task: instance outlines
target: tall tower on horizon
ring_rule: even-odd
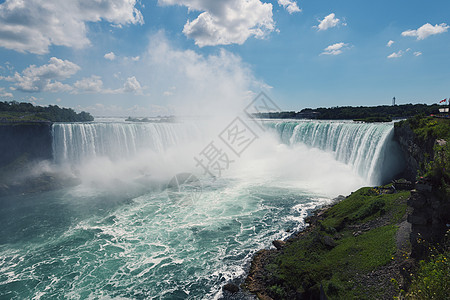
[[[396,105],[395,101],[396,99],[394,96],[392,100],[392,105],[395,106]]]

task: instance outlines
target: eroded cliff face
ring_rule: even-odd
[[[30,124],[6,124],[0,125],[0,168],[5,167],[20,159],[30,162],[40,160],[52,159],[52,123],[32,123]]]
[[[407,122],[400,122],[395,124],[394,135],[396,140],[399,144],[404,156],[406,163],[405,169],[402,175],[405,178],[410,181],[415,182],[417,178],[418,172],[423,168],[424,164],[430,160],[433,156],[433,148],[435,141],[434,139],[429,139],[425,141],[420,141],[413,131],[410,126]]]
[[[425,138],[419,138],[414,132],[408,122],[401,122],[396,124],[395,129],[395,138],[399,143],[408,164],[402,176],[415,183],[415,187],[411,192],[411,196],[408,201],[408,205],[411,209],[408,218],[412,230],[410,238],[412,249],[411,257],[422,258],[427,254],[427,249],[428,243],[439,243],[444,236],[450,222],[450,200],[448,196],[448,192],[440,186],[434,185],[430,178],[418,178],[418,174],[423,173],[424,168],[427,163],[434,159],[434,147],[437,142],[438,137],[432,136]]]

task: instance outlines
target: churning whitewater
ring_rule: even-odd
[[[244,276],[249,259],[258,249],[270,246],[272,240],[286,237],[289,233],[304,228],[304,218],[316,207],[328,203],[338,194],[346,194],[363,185],[378,184],[392,177],[401,167],[397,162],[397,149],[392,137],[393,123],[371,124],[340,122],[268,120],[264,122],[266,131],[258,132],[258,138],[219,178],[211,178],[196,166],[194,158],[211,140],[208,130],[202,122],[160,123],[96,122],[89,124],[53,124],[53,167],[69,172],[81,179],[81,185],[56,191],[0,199],[4,203],[0,212],[2,227],[0,231],[0,298],[31,299],[63,298],[80,299],[152,299],[208,299],[221,297],[221,286],[229,281]],[[167,184],[172,177],[181,172],[195,173],[202,183],[201,195],[194,201],[184,202],[168,196]]]

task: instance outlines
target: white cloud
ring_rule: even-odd
[[[131,60],[134,61],[139,61],[140,60],[140,56],[134,56],[136,57],[131,57]]]
[[[331,13],[322,20],[319,20],[319,24],[317,27],[319,31],[326,30],[330,28],[336,27],[337,25],[341,24],[346,27],[346,23],[342,23],[340,19],[336,18],[334,13]]]
[[[413,53],[417,58],[417,56],[421,56],[422,54],[422,52],[418,51]]]
[[[404,52],[405,51],[400,50],[397,52],[395,52],[387,56],[387,58],[391,59],[392,58],[399,58],[403,56]]]
[[[13,94],[8,92],[6,92],[4,88],[0,88],[0,97],[5,98],[12,98],[13,96]]]
[[[103,91],[103,82],[99,76],[93,75],[92,76],[88,78],[84,78],[74,83],[75,92],[78,93],[84,93],[82,92],[89,93],[102,93]]]
[[[116,59],[116,54],[115,56],[114,52],[109,52],[108,54],[107,52],[104,56],[105,59],[110,60],[112,61]]]
[[[395,42],[393,40],[389,40],[386,46],[389,47],[391,47]]]
[[[58,81],[53,81],[55,82],[49,82],[46,86],[44,90],[45,91],[57,93],[60,92],[68,92],[73,90],[73,89],[69,84],[65,84]]]
[[[137,77],[133,76],[128,78],[124,84],[122,91],[126,93],[129,93],[142,94],[142,88],[139,82],[136,78]]]
[[[176,88],[177,87],[173,86],[169,88],[169,90],[163,92],[163,95],[167,97],[167,96],[171,96],[174,95],[174,90],[175,92]]]
[[[80,70],[79,66],[67,60],[62,60],[55,57],[51,57],[48,64],[38,67],[35,65],[31,65],[20,73],[16,72],[13,76],[4,77],[0,79],[15,83],[14,89],[26,92],[38,92],[42,91],[59,92],[69,91],[72,89],[69,85],[61,83],[60,81],[69,78]]]
[[[416,30],[409,30],[402,32],[402,36],[406,36],[417,37],[417,40],[422,40],[432,35],[434,35],[444,33],[448,31],[449,27],[446,23],[438,24],[434,26],[428,23],[427,23],[422,26]]]
[[[136,73],[144,80],[143,84],[148,87],[152,94],[153,103],[174,107],[174,113],[185,115],[211,115],[219,114],[224,115],[228,112],[232,111],[234,115],[242,110],[250,101],[248,91],[253,90],[259,91],[263,84],[255,78],[249,66],[245,64],[239,56],[222,49],[215,54],[203,55],[195,51],[178,49],[172,46],[163,33],[159,33],[151,37],[147,53],[143,55]],[[151,73],[147,70],[159,70]]]
[[[282,6],[291,14],[297,12],[301,12],[301,10],[298,6],[296,2],[297,1],[287,0],[278,0],[278,4]]]
[[[128,24],[143,24],[143,18],[141,13],[136,7],[137,0],[62,0],[56,1],[34,0],[7,0],[0,5],[0,46],[6,48],[21,52],[29,52],[37,54],[47,54],[49,46],[54,45],[81,48],[89,45],[90,41],[87,37],[87,22],[93,22],[106,21],[117,25]]]
[[[195,20],[188,20],[184,27],[183,32],[186,36],[195,40],[195,44],[200,47],[233,44],[243,44],[249,37],[263,38],[275,29],[272,11],[272,4],[268,3],[264,3],[259,0],[234,0],[222,1],[200,0],[159,0],[158,2],[163,5],[184,5],[191,11],[201,11]]]
[[[88,78],[84,78],[74,83],[73,88],[73,93],[82,93],[105,94],[114,94],[133,93],[138,95],[142,95],[142,91],[143,89],[138,81],[134,75],[126,79],[125,83],[123,84],[122,88],[114,89],[107,89],[103,87],[103,82],[100,76],[94,75]]]
[[[341,42],[340,43],[336,43],[325,48],[323,52],[320,54],[325,55],[338,55],[342,53],[345,49],[349,48],[349,44],[348,44]]]

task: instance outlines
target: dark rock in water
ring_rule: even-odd
[[[240,290],[238,286],[232,283],[228,283],[226,284],[221,288],[225,291],[227,291],[231,293],[236,293],[240,291],[238,290]]]
[[[278,251],[279,250],[281,249],[285,246],[286,242],[279,240],[274,240],[272,243]]]

